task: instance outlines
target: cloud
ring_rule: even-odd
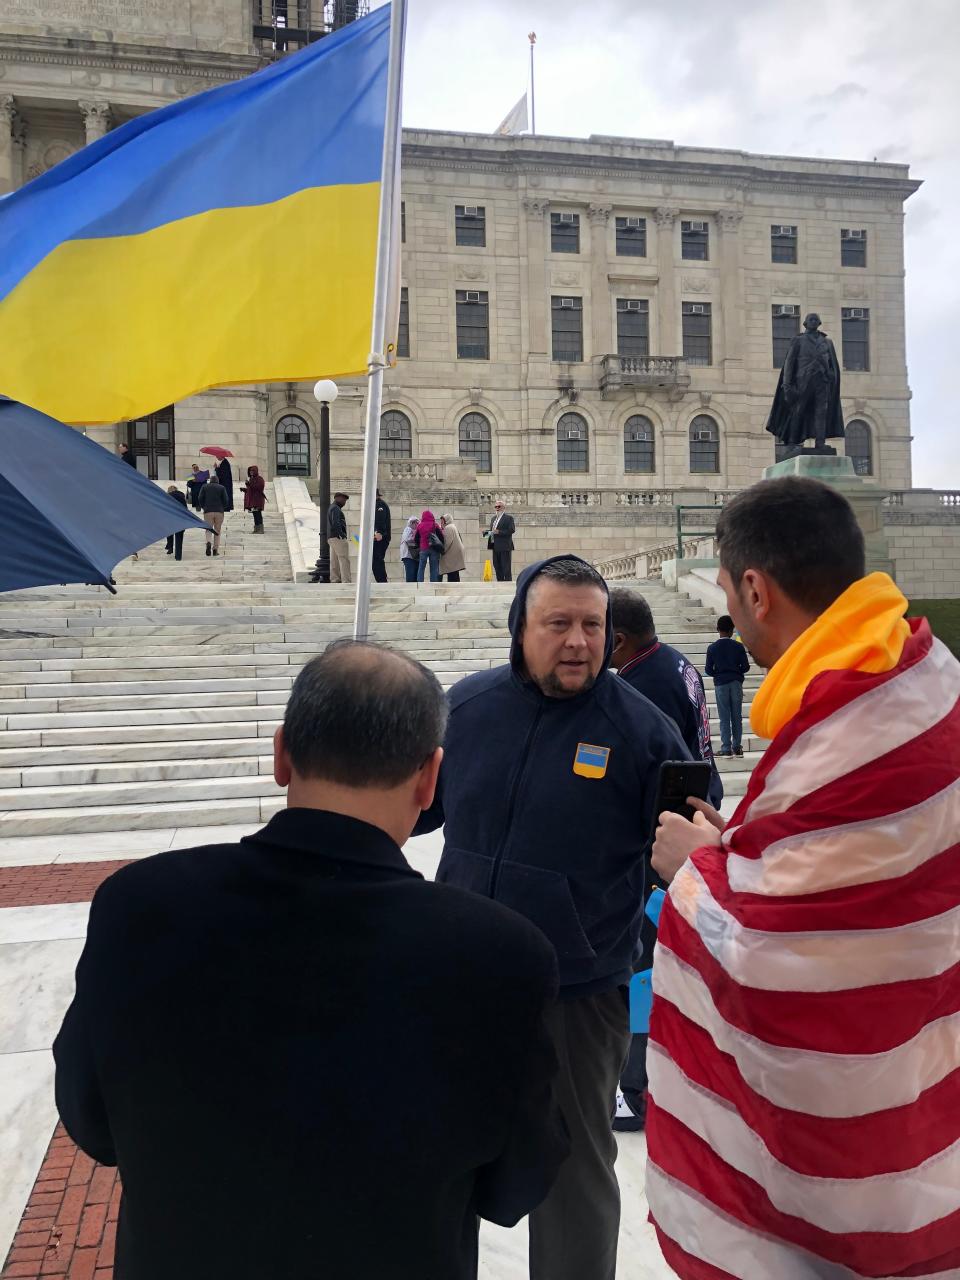
[[[868,95],[868,90],[863,86],[854,82],[848,82],[840,85],[829,93],[813,95],[809,100],[811,105],[835,106],[849,100]]]

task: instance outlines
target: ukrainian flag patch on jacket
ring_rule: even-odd
[[[598,779],[605,776],[611,748],[589,744],[579,743],[576,750],[573,766],[573,773],[587,778]]]

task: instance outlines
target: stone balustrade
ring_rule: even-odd
[[[599,383],[602,397],[623,388],[639,387],[648,388],[675,388],[681,391],[689,386],[691,381],[684,359],[678,356],[624,356],[610,354],[600,357],[600,368]]]
[[[595,568],[609,581],[633,579],[661,578],[664,561],[676,559],[678,542],[674,539],[632,553],[595,562]],[[715,553],[715,539],[711,536],[696,536],[683,539],[683,558],[700,559],[714,558]]]

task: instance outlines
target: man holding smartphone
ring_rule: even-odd
[[[554,945],[559,961],[561,995],[550,1016],[550,1031],[560,1064],[558,1096],[571,1136],[571,1152],[545,1202],[530,1215],[530,1274],[533,1280],[614,1280],[620,1208],[610,1116],[630,1040],[626,993],[637,943],[661,762],[690,759],[674,723],[609,669],[613,635],[607,586],[595,569],[577,556],[563,555],[527,567],[520,575],[509,619],[512,641],[509,665],[466,677],[449,692],[450,714],[436,801],[417,826],[418,833],[445,825],[445,846],[437,878],[512,907],[537,925]]]
[[[885,573],[866,574],[863,535],[847,499],[829,486],[796,477],[762,482],[725,505],[717,523],[721,587],[746,648],[767,673],[750,709],[753,732],[771,741],[730,824],[702,803],[693,824],[676,814],[663,815],[652,864],[672,886],[660,919],[649,1048],[648,1169],[645,1189],[665,1257],[681,1280],[711,1275],[816,1276],[954,1276],[960,1259],[960,1054],[956,1023],[960,1004],[957,923],[960,888],[960,665],[922,619],[905,620],[908,602]]]

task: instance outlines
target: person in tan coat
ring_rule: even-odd
[[[460,571],[465,570],[465,553],[462,539],[450,514],[443,514],[440,521],[444,541],[444,551],[440,561],[439,568],[441,579],[445,576],[448,582],[460,582]]]

